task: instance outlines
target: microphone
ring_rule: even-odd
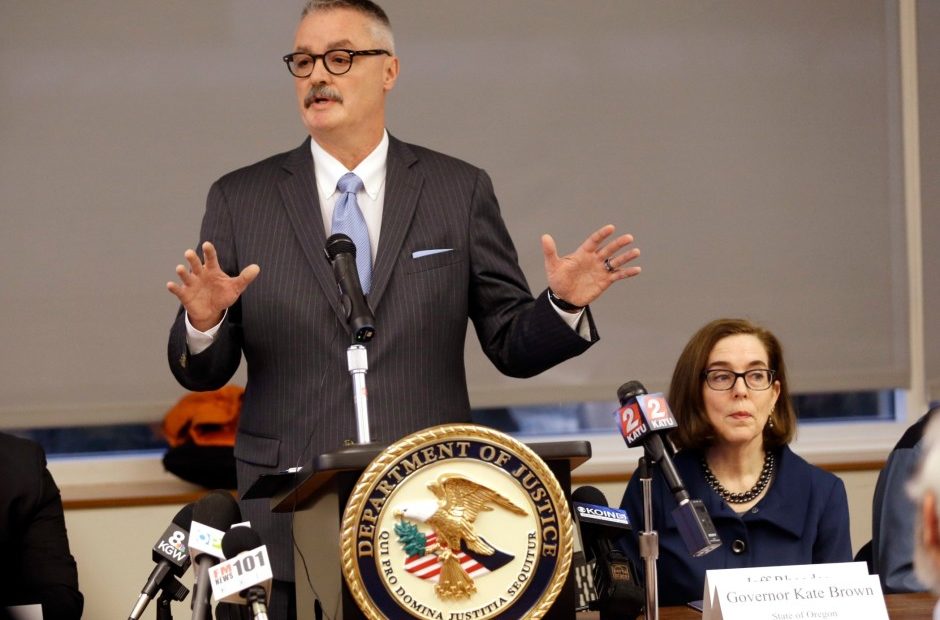
[[[166,589],[171,592],[174,600],[183,601],[190,591],[177,582],[176,577],[180,577],[189,568],[191,561],[187,547],[187,539],[193,518],[194,504],[190,503],[179,510],[170,524],[152,548],[152,558],[156,565],[142,588],[141,593],[129,616],[129,620],[139,620],[150,601],[155,597],[158,591]]]
[[[599,489],[589,486],[576,488],[572,494],[573,513],[577,522],[583,551],[587,562],[595,560],[592,573],[596,599],[588,605],[591,610],[600,611],[600,620],[611,620],[625,617],[634,618],[641,613],[646,600],[645,589],[637,582],[636,571],[627,557],[614,541],[625,534],[629,535],[631,527],[625,511],[609,507],[606,497]]]
[[[238,526],[228,530],[222,540],[222,548],[227,560],[211,568],[210,573],[213,593],[217,601],[249,605],[252,617],[256,620],[268,620],[267,603],[269,599],[273,575],[266,548],[263,544],[257,532],[247,526]]]
[[[362,343],[370,341],[375,334],[374,319],[372,311],[364,297],[356,264],[356,247],[348,235],[340,233],[331,236],[327,239],[325,249],[326,256],[333,268],[334,276],[338,285],[346,314],[347,321],[352,331],[354,343]]]
[[[671,443],[667,445],[660,433],[676,427],[677,423],[662,393],[648,394],[644,386],[638,381],[631,381],[618,388],[618,397],[621,407],[618,413],[621,433],[628,447],[643,446],[651,461],[660,464],[665,480],[678,506],[672,513],[680,533],[690,554],[694,557],[705,555],[720,546],[721,542],[716,530],[701,500],[691,499],[673,463]]]
[[[193,518],[189,541],[189,548],[195,572],[195,584],[192,605],[192,620],[204,620],[209,617],[209,568],[224,558],[221,548],[221,541],[225,531],[242,518],[236,501],[228,492],[217,490],[209,493],[196,502],[193,512]]]

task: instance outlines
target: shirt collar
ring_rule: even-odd
[[[389,141],[388,132],[384,129],[381,141],[370,154],[351,171],[319,145],[313,138],[310,142],[316,180],[321,194],[328,197],[333,195],[336,191],[337,183],[342,176],[348,172],[353,172],[363,181],[364,189],[371,199],[376,200],[384,182],[386,169]]]

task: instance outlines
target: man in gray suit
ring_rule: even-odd
[[[381,8],[367,0],[311,0],[303,11],[292,53],[284,57],[293,76],[302,119],[311,137],[299,147],[223,176],[210,189],[201,232],[201,255],[189,249],[177,271],[180,281],[166,285],[183,305],[170,334],[168,353],[172,372],[187,389],[210,390],[225,385],[245,355],[249,373],[235,449],[241,494],[260,475],[309,461],[317,454],[335,450],[357,435],[345,354],[350,338],[336,282],[323,252],[326,238],[338,226],[333,216],[351,195],[369,236],[357,244],[357,254],[372,258],[359,268],[375,316],[376,336],[368,345],[369,405],[373,440],[386,443],[433,424],[469,421],[470,411],[464,364],[466,321],[471,319],[484,352],[503,373],[515,377],[532,376],[586,350],[598,338],[588,305],[616,281],[636,275],[641,269],[627,264],[640,255],[629,234],[614,238],[611,224],[596,231],[573,253],[559,257],[552,237],[543,235],[542,244],[549,288],[535,299],[530,293],[486,172],[461,161],[396,139],[385,130],[384,101],[400,71],[388,18]],[[289,515],[271,515],[265,501],[242,502],[243,512],[269,546],[276,580],[293,581]],[[358,186],[336,190],[354,172]]]

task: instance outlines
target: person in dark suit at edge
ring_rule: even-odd
[[[915,518],[917,514],[914,503],[909,496],[906,487],[922,457],[925,429],[940,407],[934,406],[916,422],[908,428],[891,451],[878,477],[873,497],[872,520],[871,565],[874,573],[879,575],[885,593],[918,592],[927,591],[927,585],[919,581],[915,573],[913,560],[914,538],[908,534],[914,531]]]
[[[0,516],[0,546],[6,554],[0,566],[0,619],[12,613],[7,607],[41,604],[43,617],[47,619],[70,620],[81,618],[84,600],[79,588],[76,562],[70,552],[60,492],[46,466],[46,458],[42,447],[33,441],[4,433],[0,433]]]
[[[918,442],[920,449],[920,455],[914,467],[911,479],[905,485],[907,493],[913,507],[913,531],[905,532],[901,531],[895,532],[895,538],[907,537],[911,539],[910,545],[904,544],[912,553],[914,572],[917,582],[935,594],[940,594],[940,418],[933,414],[929,419],[923,418],[927,428],[921,428],[922,437]],[[940,601],[936,601],[933,611],[933,620],[940,620]]]
[[[560,256],[550,235],[541,240],[549,289],[532,298],[486,172],[467,163],[397,139],[385,131],[385,100],[400,72],[386,12],[369,0],[312,0],[303,9],[292,53],[284,57],[293,79],[301,116],[310,137],[300,146],[224,176],[210,187],[198,253],[189,249],[168,288],[182,303],[169,337],[168,356],[172,372],[184,387],[195,390],[219,389],[233,376],[243,352],[249,369],[235,450],[240,495],[257,478],[337,449],[357,434],[345,353],[350,339],[334,276],[324,254],[325,239],[338,228],[333,216],[349,207],[347,192],[353,193],[368,231],[368,240],[357,242],[357,255],[372,258],[357,266],[378,331],[367,347],[370,421],[373,440],[388,442],[431,425],[471,420],[463,353],[468,319],[472,321],[483,351],[500,371],[512,377],[530,377],[583,352],[599,338],[588,306],[615,282],[639,274],[640,268],[629,264],[640,254],[629,234],[614,236],[613,224],[596,230],[571,254]],[[294,597],[289,515],[272,515],[265,500],[242,501],[242,510],[270,549],[275,579],[274,605]],[[292,617],[293,610],[275,610],[273,617]]]

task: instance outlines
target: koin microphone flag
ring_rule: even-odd
[[[632,535],[628,515],[624,510],[609,507],[605,496],[599,489],[589,486],[576,488],[572,494],[572,512],[578,525],[582,548],[587,562],[594,561],[592,576],[596,597],[589,605],[590,609],[600,611],[602,619],[634,617],[640,613],[645,603],[645,589],[637,580],[636,571],[625,554],[616,542],[619,537]]]
[[[179,590],[179,585],[174,578],[183,575],[192,562],[188,552],[187,542],[194,512],[194,503],[190,503],[180,509],[152,549],[152,557],[156,565],[144,585],[137,601],[129,616],[129,620],[139,620],[150,601],[156,596],[158,592],[169,586],[175,595],[175,600],[183,600],[188,593],[188,589]]]

